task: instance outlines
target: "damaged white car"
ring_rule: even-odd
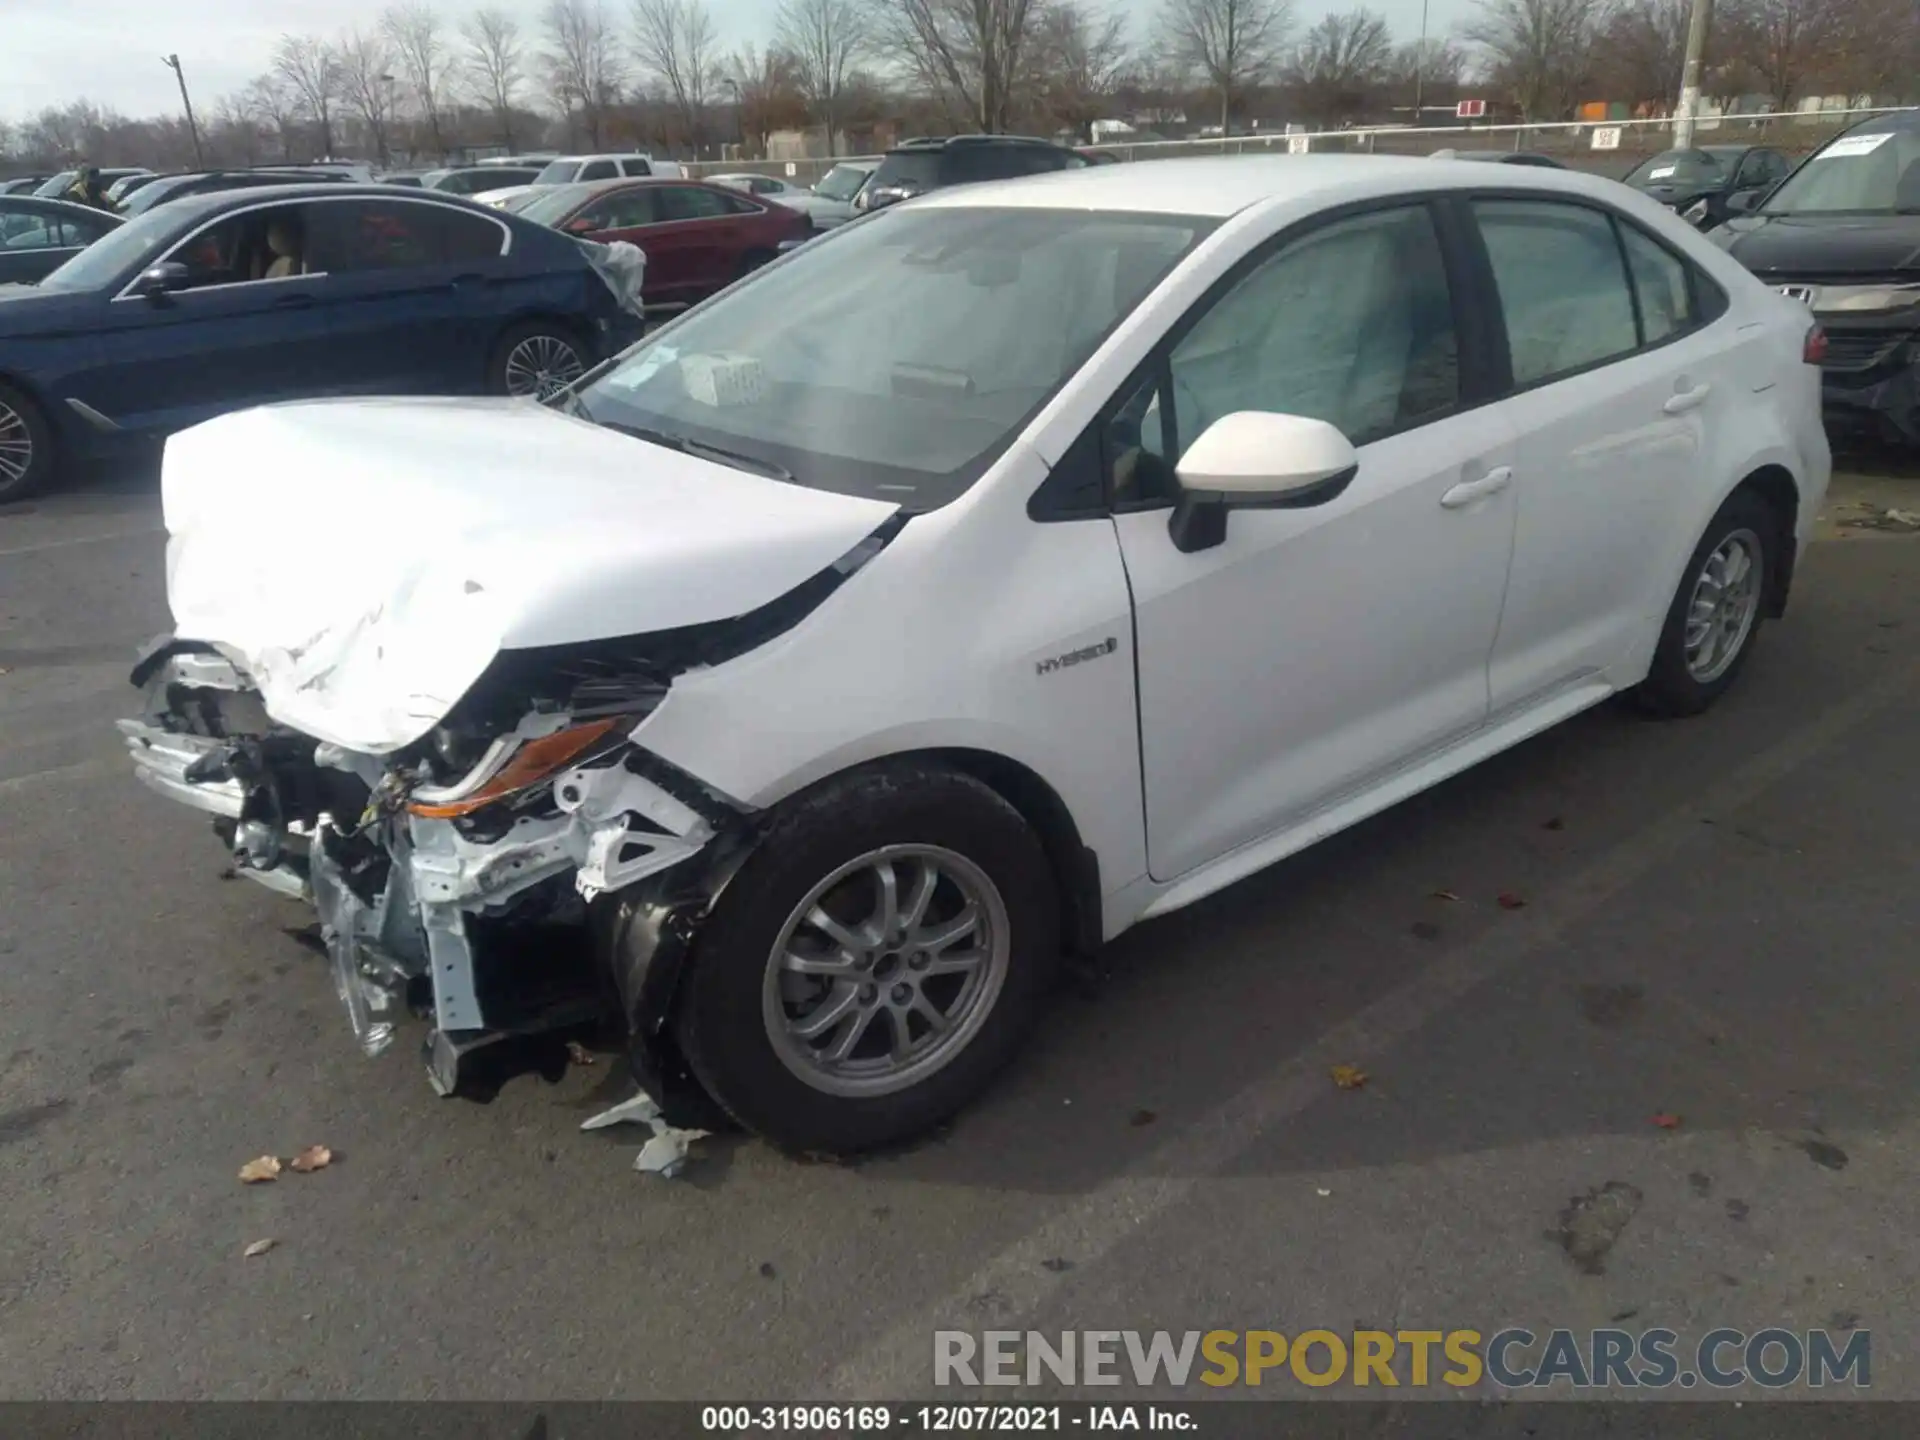
[[[1623,689],[1668,712],[1700,711],[1734,680],[1764,617],[1778,614],[1829,474],[1811,320],[1650,201],[1590,176],[1311,156],[1112,167],[950,190],[859,222],[772,265],[666,327],[553,402],[345,401],[281,405],[213,421],[172,439],[163,465],[172,632],[138,663],[146,713],[122,724],[140,778],[207,813],[245,874],[317,906],[350,1024],[370,1054],[389,1045],[410,1007],[430,1016],[429,1073],[447,1091],[478,1046],[608,1013],[624,1026],[640,1085],[682,1124],[711,1099],[750,1129],[798,1150],[857,1150],[920,1132],[977,1094],[1034,1021],[1056,959],[1198,899]]]

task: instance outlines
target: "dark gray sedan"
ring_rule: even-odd
[[[35,282],[123,223],[118,217],[75,203],[18,195],[0,196],[0,284]]]

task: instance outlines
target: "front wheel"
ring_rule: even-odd
[[[43,489],[52,479],[56,462],[53,436],[50,428],[34,403],[9,386],[0,383],[0,503],[23,499]]]
[[[1016,1049],[1038,1010],[1061,946],[1057,904],[1046,854],[1025,819],[994,791],[966,775],[930,765],[896,764],[835,778],[793,803],[724,891],[694,950],[675,1022],[680,1049],[700,1083],[735,1119],[776,1144],[796,1151],[852,1153],[916,1136],[944,1120],[977,1095]]]
[[[518,325],[507,331],[497,343],[489,364],[488,382],[491,393],[515,397],[548,400],[581,378],[587,368],[585,347],[569,329],[554,322],[538,321]]]
[[[1756,494],[1741,490],[1730,497],[1715,516],[1692,555],[1670,607],[1648,677],[1634,692],[1634,699],[1648,712],[1663,716],[1690,716],[1704,711],[1731,686],[1755,645],[1778,552],[1780,521],[1771,507]]]

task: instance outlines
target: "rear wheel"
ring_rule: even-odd
[[[55,447],[51,430],[35,403],[9,385],[0,384],[0,503],[22,499],[42,489],[51,481],[55,466]]]
[[[970,777],[928,765],[898,764],[830,780],[783,815],[723,893],[695,948],[675,1021],[680,1050],[705,1089],[739,1122],[779,1145],[799,1151],[855,1152],[915,1136],[944,1120],[979,1093],[1014,1051],[1035,1017],[1061,944],[1048,858],[1028,824],[1000,795]]]
[[[1731,686],[1755,645],[1779,549],[1779,516],[1759,495],[1743,490],[1733,494],[1716,514],[1691,557],[1669,611],[1648,677],[1634,692],[1635,701],[1648,712],[1665,717],[1700,714]]]
[[[494,394],[543,400],[551,398],[578,380],[586,371],[586,348],[572,331],[556,322],[536,321],[512,327],[497,343],[489,368],[489,387]]]

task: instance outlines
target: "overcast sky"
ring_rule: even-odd
[[[276,38],[285,33],[312,33],[330,37],[354,26],[370,27],[386,0],[0,0],[0,116],[17,119],[82,96],[133,116],[171,110],[179,103],[173,75],[160,63],[162,54],[179,53],[197,106],[210,110],[217,97],[239,88],[265,68]],[[745,42],[765,43],[778,0],[709,0],[728,49]],[[1419,31],[1422,0],[1371,0],[1371,7],[1386,15],[1398,40],[1412,39]],[[1470,10],[1472,0],[1431,0],[1430,31],[1441,33]],[[529,35],[536,35],[541,0],[494,0],[520,18]],[[1345,1],[1299,0],[1300,24],[1309,24],[1329,9],[1349,9]],[[1158,0],[1119,0],[1127,12],[1144,21]],[[448,0],[435,1],[450,18],[471,7]],[[622,12],[625,0],[608,0],[609,11]]]

